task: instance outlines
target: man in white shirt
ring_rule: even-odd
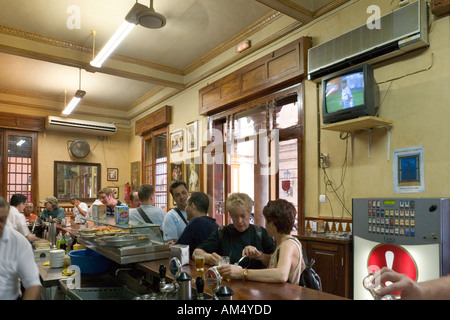
[[[134,222],[157,224],[162,230],[162,226],[164,219],[165,213],[163,209],[154,206],[155,204],[155,191],[153,186],[146,184],[142,184],[138,189],[138,196],[141,204],[138,208],[134,208],[130,209],[129,216],[130,222]]]
[[[27,225],[25,216],[21,212],[25,207],[27,199],[26,195],[20,194],[14,194],[11,198],[10,202],[9,217],[8,215],[7,225],[22,234],[28,241],[32,242],[40,239],[30,232]]]
[[[14,300],[20,297],[20,280],[25,290],[22,294],[22,300],[35,300],[39,298],[41,284],[39,276],[39,271],[34,259],[32,248],[26,238],[6,224],[10,207],[7,201],[2,197],[0,197],[0,300]]]
[[[164,218],[163,227],[164,240],[170,245],[174,245],[183,232],[185,228],[188,223],[187,218],[187,214],[185,210],[187,205],[187,200],[189,196],[189,193],[186,182],[180,180],[176,180],[170,185],[169,190],[171,193],[175,203],[177,207],[167,212]]]
[[[71,218],[75,220],[76,224],[80,222],[79,218],[86,218],[88,214],[89,208],[87,204],[83,202],[80,201],[78,196],[74,194],[69,198],[72,205],[74,205],[73,211],[73,215]]]

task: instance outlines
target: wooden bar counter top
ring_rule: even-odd
[[[234,291],[233,300],[347,300],[343,297],[334,295],[302,287],[288,283],[279,284],[250,281],[225,281],[223,280],[221,284],[229,287]],[[136,268],[148,273],[159,276],[159,268],[161,264],[165,265],[167,270],[166,277],[173,281],[173,277],[169,270],[169,259],[158,260],[136,263]],[[181,272],[187,272],[192,278],[192,287],[195,288],[195,280],[199,275],[204,277],[204,273],[196,271],[193,260],[189,265],[182,266]],[[204,294],[212,296],[212,292],[205,282]],[[205,271],[211,266],[205,265]]]

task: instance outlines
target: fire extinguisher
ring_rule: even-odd
[[[125,186],[125,201],[129,201],[130,199],[130,186],[128,182],[127,183]]]

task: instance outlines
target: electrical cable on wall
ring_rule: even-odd
[[[351,211],[347,207],[345,203],[345,189],[344,182],[347,169],[348,139],[351,135],[347,133],[342,132],[340,135],[340,139],[345,141],[346,144],[345,151],[344,161],[341,167],[341,172],[340,183],[338,187],[334,187],[331,179],[329,177],[326,168],[322,168],[324,176],[325,194],[329,192],[333,193],[341,204],[342,206],[341,220],[344,216],[345,210],[351,217],[352,215]],[[329,202],[333,219],[334,217],[334,212],[330,201]],[[340,188],[342,191],[342,196],[340,196],[338,192]]]

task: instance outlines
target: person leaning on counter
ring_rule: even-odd
[[[52,196],[48,196],[44,200],[40,200],[41,203],[44,203],[44,208],[45,208],[42,212],[39,219],[39,222],[43,222],[48,220],[49,218],[54,221],[58,223],[62,223],[62,220],[65,219],[65,214],[64,209],[58,206],[58,202],[56,198]]]
[[[263,210],[263,214],[266,220],[266,226],[269,236],[274,237],[277,245],[276,249],[271,255],[261,252],[254,247],[248,246],[244,248],[242,255],[259,260],[269,268],[258,270],[249,270],[233,265],[218,266],[218,270],[223,277],[233,280],[249,280],[276,283],[282,283],[287,282],[295,284],[299,284],[301,274],[306,267],[302,254],[302,247],[300,242],[290,234],[294,224],[296,215],[296,209],[291,203],[283,199],[279,199],[274,201],[269,201]]]
[[[112,189],[110,188],[102,188],[98,193],[98,198],[105,206],[106,204],[106,214],[109,215],[114,215],[114,210],[116,206],[120,206],[127,205],[114,198],[114,193]]]
[[[233,264],[239,261],[245,247],[250,245],[262,252],[266,254],[271,254],[275,249],[275,244],[265,228],[250,224],[250,216],[253,205],[252,199],[246,193],[233,193],[227,198],[226,207],[234,224],[232,224],[222,227],[212,232],[211,236],[194,250],[193,257],[197,253],[205,255],[205,263],[211,265],[217,265],[220,256],[230,256],[230,263]],[[257,259],[250,259],[248,268],[257,269],[266,267]]]

